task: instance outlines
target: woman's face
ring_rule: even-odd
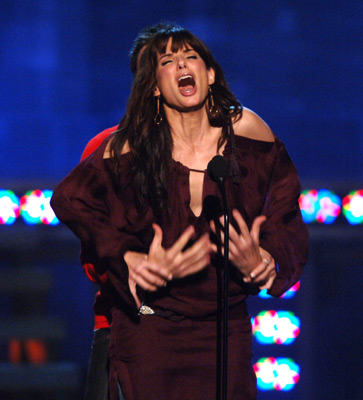
[[[157,54],[157,68],[156,72],[157,86],[155,91],[155,95],[162,95],[167,106],[180,110],[185,111],[198,107],[203,104],[208,94],[208,86],[214,83],[215,74],[212,68],[208,70],[203,60],[196,51],[189,46],[182,48],[175,53],[172,52],[172,38],[170,38],[167,45],[165,54]]]

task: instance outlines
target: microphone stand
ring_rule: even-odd
[[[224,253],[223,262],[222,285],[222,297],[221,295],[222,305],[221,309],[222,315],[221,321],[222,323],[222,332],[219,345],[222,353],[222,356],[220,360],[221,364],[220,368],[218,369],[219,373],[217,378],[218,400],[227,400],[228,366],[228,337],[229,305],[229,298],[228,294],[229,284],[229,213],[224,183],[224,179],[227,175],[228,169],[228,165],[226,160],[222,155],[217,155],[209,162],[207,170],[211,179],[217,183],[222,197],[224,220]]]
[[[223,178],[219,178],[218,184],[222,197],[224,220],[224,254],[223,261],[222,300],[222,374],[221,378],[222,388],[222,400],[227,400],[228,372],[228,333],[229,311],[229,298],[228,294],[229,284],[229,213],[226,196]]]

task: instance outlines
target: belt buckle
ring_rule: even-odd
[[[143,303],[139,309],[139,310],[138,314],[141,315],[139,314],[146,315],[150,315],[155,314],[155,311],[150,307],[144,304]]]

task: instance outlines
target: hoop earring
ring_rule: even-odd
[[[209,111],[212,117],[216,117],[219,112],[217,108],[216,108],[214,103],[214,99],[211,87],[210,86],[208,87],[210,99],[210,106]]]
[[[157,112],[154,118],[154,122],[156,125],[160,125],[160,123],[161,123],[163,119],[161,114],[160,113],[160,96],[161,95],[157,96]]]

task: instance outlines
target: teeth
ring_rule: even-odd
[[[185,76],[181,76],[179,79],[179,81],[184,80],[182,79],[192,78],[192,76],[190,75],[183,75]]]

